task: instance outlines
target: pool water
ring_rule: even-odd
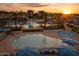
[[[59,31],[58,34],[59,36],[69,38],[76,36],[76,33],[72,32],[71,32]]]
[[[16,39],[11,42],[11,43],[13,47],[22,49],[26,47],[30,47],[39,48],[47,48],[54,47],[58,47],[62,44],[62,40],[54,38],[49,37],[41,34],[27,34],[23,36],[21,36],[21,37]]]

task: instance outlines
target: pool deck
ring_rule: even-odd
[[[50,31],[49,29],[49,31],[39,32],[18,32],[15,34],[7,34],[8,36],[4,39],[0,41],[0,53],[17,53],[15,52],[19,50],[19,49],[12,47],[11,42],[13,40],[23,35],[28,34],[41,34],[51,37],[55,38],[53,37],[60,39],[62,39],[62,36],[61,38],[58,34],[57,36],[57,31],[55,30]],[[79,41],[79,34],[78,34],[74,37],[72,38]],[[75,46],[79,49],[79,45]],[[0,34],[2,34],[1,32]]]

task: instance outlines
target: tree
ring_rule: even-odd
[[[44,28],[46,28],[47,20],[47,13],[44,11],[39,11],[39,16],[43,21],[44,19]]]
[[[29,19],[33,19],[33,12],[35,11],[31,10],[28,10],[27,12],[27,16]]]
[[[17,11],[13,13],[13,20],[16,28],[17,26]]]

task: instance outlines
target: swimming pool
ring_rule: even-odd
[[[58,35],[62,37],[69,38],[76,36],[76,33],[72,32],[70,32],[60,31],[59,30]]]
[[[24,34],[26,35],[22,36],[21,37],[16,39],[11,42],[11,43],[13,47],[22,49],[26,47],[30,47],[39,48],[47,48],[54,47],[58,47],[62,44],[62,40],[54,38],[49,37],[41,34]]]

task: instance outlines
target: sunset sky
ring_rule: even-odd
[[[0,3],[0,10],[9,11],[17,11],[15,10],[20,11],[21,10],[26,11],[30,9],[37,11],[42,10],[46,11],[46,12],[59,13],[64,13],[62,12],[67,11],[71,13],[78,13],[79,15],[79,3]]]

